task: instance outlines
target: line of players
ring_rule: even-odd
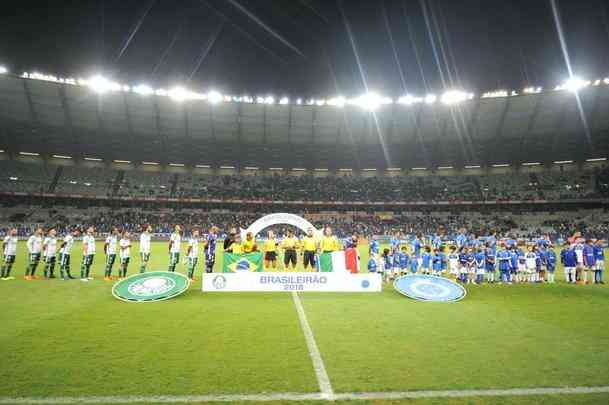
[[[389,247],[380,252],[380,244],[376,241],[371,241],[368,268],[369,272],[379,272],[387,282],[401,275],[419,273],[441,276],[447,275],[464,284],[501,283],[554,283],[557,260],[563,265],[566,282],[582,284],[604,284],[604,256],[603,241],[581,240],[565,243],[558,259],[551,242],[542,239],[534,244],[517,243],[513,241],[500,241],[498,249],[496,242],[481,243],[477,246],[449,245],[447,254],[444,244],[433,247],[423,245],[419,234],[411,243],[412,256],[410,256],[408,247],[398,239],[392,239]]]
[[[37,279],[36,272],[41,260],[44,264],[44,279],[55,279],[55,267],[59,265],[61,280],[68,280],[77,278],[72,275],[70,266],[72,249],[75,238],[80,237],[80,229],[75,229],[64,236],[60,243],[55,228],[49,229],[45,237],[42,228],[38,228],[27,240],[28,262],[26,267],[24,279],[29,281]],[[327,252],[341,249],[337,239],[333,236],[330,228],[326,227],[322,238],[317,240],[312,227],[300,241],[291,230],[287,230],[287,235],[280,243],[276,240],[273,232],[269,231],[263,247],[265,268],[274,270],[277,266],[277,254],[280,247],[284,252],[284,265],[286,270],[295,269],[297,264],[297,251],[302,252],[304,269],[315,271],[315,258],[318,252]],[[103,249],[105,259],[104,280],[113,281],[113,268],[118,256],[119,262],[118,279],[126,278],[131,256],[131,234],[126,230],[121,231],[116,227],[112,227],[110,234],[106,237]],[[186,257],[187,275],[191,280],[195,280],[194,275],[199,259],[199,247],[202,242],[205,259],[205,272],[211,273],[215,264],[215,259],[219,230],[216,226],[212,226],[206,237],[201,240],[199,229],[193,229],[187,241]],[[96,254],[95,228],[91,226],[87,228],[82,238],[82,260],[80,268],[80,281],[92,281],[91,270]],[[0,280],[12,280],[11,271],[16,258],[18,241],[17,228],[12,228],[3,240],[3,260],[0,275]],[[259,250],[251,233],[242,241],[239,234],[234,229],[224,241],[224,251],[232,253],[248,253]],[[168,247],[169,259],[168,271],[174,272],[180,261],[182,245],[182,229],[180,225],[176,225],[169,239]],[[139,238],[140,273],[145,272],[150,260],[151,249],[152,227],[146,224]],[[356,248],[358,238],[354,236],[347,245]]]

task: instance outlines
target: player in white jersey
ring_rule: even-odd
[[[122,236],[119,242],[120,256],[120,261],[119,278],[125,278],[127,274],[127,271],[130,260],[130,253],[131,243],[130,236],[131,236],[129,232],[125,230],[122,234]]]
[[[199,230],[194,229],[188,241],[187,254],[188,264],[187,268],[188,278],[195,282],[194,275],[195,269],[197,265],[198,261],[199,243]]]
[[[170,235],[169,246],[170,261],[168,271],[175,272],[176,266],[179,262],[180,257],[181,241],[181,234],[182,230],[180,225],[175,225],[174,232]]]
[[[144,227],[144,231],[140,236],[140,241],[139,246],[141,262],[140,273],[145,273],[150,258],[151,246],[151,237],[153,229],[149,224]]]
[[[81,269],[80,273],[80,277],[81,281],[88,281],[93,279],[90,274],[90,270],[93,263],[94,257],[96,252],[95,237],[94,238],[95,231],[94,227],[90,226],[83,237],[82,242],[83,251]]]
[[[112,269],[115,262],[116,258],[118,243],[118,238],[119,232],[117,227],[113,226],[110,233],[107,237],[104,244],[104,252],[106,256],[106,263],[104,275],[104,280],[108,281],[112,281]]]
[[[56,261],[57,251],[57,247],[56,230],[52,227],[48,232],[47,236],[43,242],[43,259],[45,264],[44,271],[44,278],[55,278],[54,274]]]
[[[28,251],[28,266],[26,270],[25,277],[26,280],[32,280],[36,279],[35,272],[41,258],[43,240],[42,236],[43,232],[42,228],[37,228],[34,234],[29,237],[26,244]]]
[[[67,233],[64,238],[59,252],[60,270],[61,279],[64,280],[74,279],[70,272],[70,262],[71,252],[74,242],[74,238],[79,236],[80,232],[78,229],[74,229],[71,233]]]
[[[3,261],[1,270],[0,275],[0,279],[5,281],[14,279],[14,277],[10,276],[10,272],[15,261],[17,250],[18,241],[17,232],[17,228],[10,228],[7,235],[4,239],[3,242],[2,252],[3,250]]]
[[[525,264],[526,270],[528,274],[528,282],[535,282],[536,274],[536,264],[537,256],[534,250],[534,246],[529,246],[526,254],[525,255]],[[527,281],[525,276],[525,279],[521,281]]]
[[[581,239],[582,238],[578,238],[573,248],[576,254],[577,261],[576,272],[576,282],[581,284],[582,280],[582,272],[584,268],[584,257],[583,253],[584,245]]]

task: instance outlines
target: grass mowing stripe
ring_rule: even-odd
[[[299,317],[301,327],[304,334],[307,345],[319,385],[321,391],[325,398],[331,399],[334,394],[325,366],[317,345],[311,328],[307,320],[305,312],[297,292],[292,292],[293,301]]]
[[[187,403],[210,402],[261,401],[317,401],[324,400],[328,401],[343,400],[384,400],[434,398],[502,397],[549,395],[565,395],[609,393],[609,386],[599,386],[595,387],[561,387],[497,389],[465,390],[441,390],[396,392],[342,393],[329,397],[323,393],[285,393],[263,394],[203,395],[168,396],[104,396],[82,397],[30,398],[0,398],[0,404],[31,405],[56,404],[112,404],[141,403]]]

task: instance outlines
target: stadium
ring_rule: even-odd
[[[179,2],[115,2],[108,0],[50,10],[35,4],[8,17],[0,31],[13,36],[32,26],[38,38],[0,46],[0,234],[2,241],[0,364],[0,404],[264,403],[485,404],[600,404],[609,402],[609,290],[603,281],[609,225],[609,101],[608,8],[601,2],[547,1],[541,6],[498,1],[481,10],[469,0],[458,6],[441,0],[359,2],[208,0]],[[517,14],[524,21],[517,35],[504,17]],[[497,52],[522,56],[511,67]],[[462,50],[471,40],[479,48]],[[476,59],[471,67],[463,54]],[[44,54],[50,61],[33,62]]]

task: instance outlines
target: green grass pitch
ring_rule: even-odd
[[[141,304],[122,303],[111,296],[111,283],[103,281],[104,254],[98,254],[93,267],[94,281],[24,280],[25,255],[23,242],[12,273],[18,280],[0,282],[0,397],[137,395],[242,394],[282,392],[319,392],[319,387],[290,293],[201,293],[199,280],[186,294],[164,302]],[[341,294],[305,293],[300,296],[335,392],[360,392],[578,386],[609,386],[609,289],[605,286],[575,286],[562,284],[562,268],[557,269],[557,285],[488,285],[467,287],[468,296],[460,302],[449,304],[416,302],[403,297],[387,285],[381,294]],[[608,394],[586,395],[407,400],[413,404],[460,404],[609,403]],[[154,242],[149,270],[166,270],[168,262],[167,243]],[[79,274],[80,244],[75,245],[72,260],[72,274]],[[128,274],[139,272],[139,257],[133,257]],[[361,250],[362,264],[367,262],[367,246]],[[215,271],[220,271],[222,263],[219,252]],[[196,273],[199,279],[204,265],[200,263]],[[373,401],[387,404],[399,401]],[[177,270],[186,272],[184,263]]]

